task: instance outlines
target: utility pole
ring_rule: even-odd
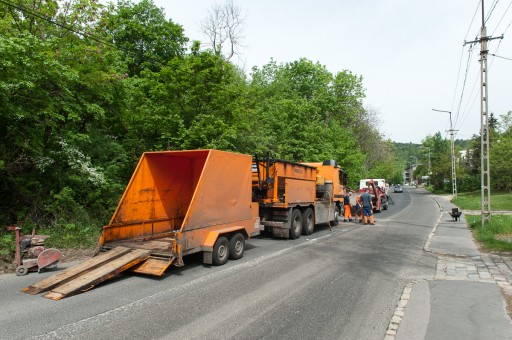
[[[481,44],[480,60],[481,66],[481,131],[480,129],[481,135],[481,222],[483,227],[485,222],[491,222],[491,208],[490,185],[490,173],[489,150],[489,125],[488,102],[488,95],[487,54],[488,56],[487,42],[496,39],[502,39],[504,36],[494,38],[487,36],[485,23],[484,0],[482,0],[482,22],[481,35],[480,39],[464,43],[464,45],[468,44],[477,43]]]
[[[451,140],[451,162],[452,184],[452,192],[453,198],[457,197],[457,189],[456,168],[456,161],[455,157],[454,140],[454,136],[456,131],[459,131],[453,129],[451,111],[432,109],[433,111],[449,113],[450,117],[450,128],[451,129],[446,132],[450,132]]]

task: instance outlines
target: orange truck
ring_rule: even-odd
[[[261,229],[270,229],[275,236],[297,238],[302,234],[312,234],[315,224],[324,223],[337,224],[345,191],[343,170],[333,161],[303,164],[270,159],[260,162],[247,155],[215,150],[192,150],[184,151],[147,152],[143,154],[108,225],[104,226],[99,242],[101,252],[92,258],[23,289],[26,293],[33,294],[48,292],[44,297],[56,300],[87,290],[123,271],[161,276],[170,265],[183,266],[183,256],[202,251],[204,264],[222,265],[230,259],[239,259],[244,255],[245,240],[260,234]]]
[[[275,237],[280,237],[296,239],[302,234],[309,235],[313,232],[315,225],[325,223],[337,225],[339,221],[345,193],[346,175],[335,161],[326,161],[322,163],[297,163],[271,158],[268,155],[266,160],[261,161],[256,157],[253,163],[253,174],[252,178],[253,194],[253,201],[259,203],[259,215],[261,219],[260,225]]]

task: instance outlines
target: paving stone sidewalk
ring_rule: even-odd
[[[477,247],[471,231],[467,228],[464,215],[469,215],[471,211],[464,211],[460,221],[453,221],[448,213],[455,206],[450,203],[449,198],[432,196],[440,208],[441,215],[425,245],[424,250],[437,257],[437,265],[434,277],[429,280],[419,280],[424,282],[441,281],[452,281],[455,285],[457,281],[466,282],[471,282],[493,283],[500,287],[508,296],[512,296],[512,256],[482,253]],[[395,340],[401,321],[407,313],[406,308],[416,285],[420,281],[412,281],[405,287],[384,338],[386,340]],[[445,324],[436,326],[447,327]],[[459,297],[464,300],[464,294]],[[464,290],[468,287],[466,283]],[[444,290],[448,286],[444,285]],[[439,294],[439,290],[435,292]]]
[[[488,282],[496,283],[501,287],[506,289],[512,291],[512,256],[503,256],[491,254],[485,254],[483,253],[479,256],[465,257],[461,258],[449,256],[438,256],[436,272],[434,280],[454,280]]]

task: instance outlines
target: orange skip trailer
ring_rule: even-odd
[[[252,156],[215,150],[194,150],[187,151],[147,152],[143,154],[109,224],[104,226],[99,242],[102,252],[95,257],[23,289],[25,293],[34,294],[49,291],[44,297],[56,300],[87,290],[125,270],[157,276],[161,276],[170,265],[183,266],[183,256],[203,251],[203,263],[221,265],[232,259],[242,258],[245,248],[245,240],[260,233],[260,219],[258,215],[258,203],[252,202],[251,173]]]
[[[251,156],[215,150],[193,150],[187,151],[149,152],[144,153],[109,224],[103,228],[103,232],[99,242],[103,249],[110,249],[119,246],[124,246],[151,250],[152,257],[176,261],[175,265],[179,266],[183,265],[182,256],[203,251],[203,262],[207,264],[223,265],[229,257],[237,259],[243,256],[245,239],[259,234],[259,220],[257,204],[251,202]],[[144,272],[144,263],[137,271]]]

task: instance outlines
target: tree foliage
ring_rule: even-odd
[[[80,230],[98,230],[108,221],[142,151],[213,148],[251,154],[271,151],[278,157],[292,161],[310,161],[337,160],[349,174],[353,186],[361,178],[369,176],[390,178],[396,175],[397,165],[392,144],[384,139],[377,128],[375,111],[363,107],[364,90],[363,79],[348,70],[332,73],[319,63],[302,58],[292,62],[280,64],[272,60],[247,75],[227,58],[194,42],[189,51],[185,47],[188,40],[180,25],[164,18],[166,14],[149,0],[136,3],[124,0],[105,6],[94,0],[44,1],[25,0],[15,7],[0,4],[0,219],[4,225],[24,218],[28,227],[35,225],[51,230],[76,233]]]

